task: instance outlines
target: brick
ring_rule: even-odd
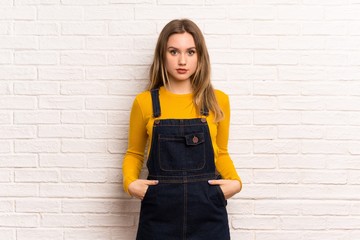
[[[74,50],[83,49],[85,44],[83,38],[78,36],[59,36],[61,37],[55,36],[45,36],[39,38],[39,48],[43,50]],[[66,69],[59,69],[61,68],[56,69],[52,68],[48,70],[51,71],[55,71],[56,73],[63,74],[72,71],[77,71],[77,69],[70,68]],[[56,78],[59,75],[55,75]],[[44,70],[45,71],[49,69]]]
[[[66,227],[64,228],[85,227],[87,224],[87,219],[85,215],[75,215],[55,214],[43,214],[41,220],[41,226],[49,228],[50,227],[57,227],[61,228]]]
[[[93,140],[64,140],[63,139],[61,148],[62,152],[67,153],[102,153],[106,151],[106,143],[105,141]]]
[[[61,208],[60,206],[61,202],[57,200],[52,200],[48,199],[44,200],[40,199],[18,199],[20,200],[16,200],[16,212],[19,213],[59,213]]]
[[[133,216],[115,215],[101,215],[97,214],[99,215],[92,215],[87,218],[89,226],[104,227],[130,227],[135,225],[135,219]]]
[[[233,159],[234,162],[236,167],[242,169],[247,168],[266,169],[272,169],[276,167],[277,165],[277,160],[274,155],[266,155],[256,154],[258,155],[240,156],[238,157],[234,156]]]
[[[50,153],[59,152],[60,150],[60,144],[58,140],[16,140],[14,143],[14,151],[17,153]]]
[[[106,25],[102,22],[86,22],[84,23],[62,23],[61,29],[63,29],[61,31],[63,35],[92,35],[90,36],[97,35],[104,35],[106,31]]]
[[[134,79],[135,77],[135,72],[133,68],[127,67],[95,67],[86,70],[86,79],[107,80],[115,80],[113,79],[120,80],[125,80]]]
[[[35,167],[37,166],[37,160],[38,158],[36,154],[21,154],[1,155],[0,153],[0,159],[1,159],[0,163],[0,167],[3,168],[9,168],[7,167],[14,168]],[[3,141],[1,144],[4,145]],[[1,150],[1,146],[0,148]]]
[[[107,139],[127,139],[128,137],[128,126],[123,127],[113,126],[89,126],[85,128],[85,138],[96,139],[94,138]]]
[[[115,168],[120,168],[121,164],[119,160],[120,158],[121,160],[123,156],[116,154],[88,154],[86,157],[88,164],[89,167],[92,168],[112,168],[117,169]]]
[[[251,97],[231,97],[230,100],[234,110],[240,109],[245,110],[267,110],[274,109],[275,107],[276,102],[274,97],[253,96],[249,96]]]
[[[359,186],[355,185],[318,185],[314,184],[310,185],[278,185],[278,198],[283,199],[290,199],[288,198],[297,199],[308,199],[321,200],[325,199],[330,200],[343,200],[358,199],[358,194]]]
[[[301,212],[302,201],[292,200],[261,200],[255,202],[254,213],[258,215],[292,215],[296,216],[300,214]]]
[[[34,182],[32,183],[41,182],[46,182],[44,183],[51,182],[58,182],[59,180],[59,175],[57,171],[43,170],[19,170],[15,171],[15,182]]]
[[[292,23],[282,22],[261,21],[256,21],[258,22],[254,22],[253,31],[254,34],[257,35],[298,35],[300,32],[300,26],[297,22]]]
[[[86,112],[82,111],[83,112],[73,111],[62,111],[61,117],[61,121],[62,123],[71,124],[105,124],[106,122],[107,117],[105,112],[90,111]]]
[[[121,198],[128,197],[127,193],[119,190],[122,189],[122,185],[118,184],[114,184],[102,183],[100,184],[87,184],[85,187],[85,196],[88,198]]]
[[[344,216],[349,215],[350,211],[350,203],[349,203],[345,201],[327,201],[325,202],[321,200],[319,201],[302,201],[301,204],[301,211],[303,215],[316,216],[329,216],[327,215],[336,216]]]
[[[324,15],[324,8],[320,6],[278,6],[277,9],[277,18],[283,20],[281,19],[292,20],[319,20],[323,19]]]
[[[83,126],[77,126],[63,125],[59,126],[55,125],[50,125],[48,126],[38,126],[38,136],[41,138],[80,138],[84,136]]]
[[[278,45],[278,39],[274,37],[264,36],[233,36],[235,37],[231,37],[231,45],[230,43],[231,48],[235,48],[235,49],[239,48],[246,49],[277,49]]]
[[[94,7],[87,7],[85,10],[85,20],[126,20],[133,19],[134,17],[134,12],[133,8],[127,7],[103,6],[99,7],[98,6]]]
[[[156,30],[156,26],[157,25],[152,22],[146,21],[130,21],[128,22],[124,21],[118,22],[119,21],[115,22],[109,23],[109,34],[112,35],[119,35],[123,36],[134,35],[153,35],[157,33]]]
[[[107,173],[106,171],[96,170],[86,170],[82,171],[76,170],[62,170],[61,173],[61,181],[65,183],[103,183],[107,181]]]
[[[9,153],[11,150],[11,146],[10,141],[0,141],[0,153]]]
[[[53,197],[64,198],[80,198],[85,196],[85,187],[82,185],[76,184],[53,184],[45,183],[40,185],[40,196],[43,197],[48,197],[55,198]],[[52,216],[54,217],[49,217],[49,221],[56,221],[56,220],[52,218],[56,218],[56,215]],[[46,225],[50,227],[51,223]]]
[[[234,217],[232,221],[232,225],[235,229],[252,230],[256,230],[263,229],[261,230],[268,229],[273,229],[278,227],[279,223],[279,219],[275,217],[267,217],[246,216],[242,217]]]
[[[5,7],[4,6],[0,8],[0,19],[3,20],[32,20],[36,19],[36,9],[33,7],[21,7],[19,6]]]
[[[5,212],[3,213],[9,212],[13,212],[14,210],[14,201],[10,200],[1,200],[0,203],[0,213]]]
[[[86,109],[91,110],[128,110],[132,107],[131,106],[133,100],[126,97],[90,97],[85,100]]]
[[[59,33],[59,28],[57,24],[56,23],[40,22],[15,22],[14,25],[14,30],[15,34],[20,35],[32,35],[45,36],[58,35]]]
[[[58,80],[65,81],[82,80],[84,77],[84,73],[83,69],[79,68],[69,67],[70,68],[64,67],[60,67],[62,68],[39,68],[39,79],[44,80],[54,80],[54,81]]]
[[[82,20],[83,18],[83,9],[79,7],[57,6],[39,6],[37,10],[38,10],[38,19],[41,20],[63,20],[67,21],[72,20]]]
[[[38,225],[38,216],[36,215],[8,215],[0,214],[0,225],[3,227],[37,227]]]
[[[279,108],[283,110],[308,110],[306,111],[313,110],[321,110],[325,109],[326,103],[324,99],[319,97],[307,97],[303,96],[299,97],[293,96],[280,96],[278,99]]]
[[[83,107],[83,99],[78,97],[70,97],[64,96],[58,97],[54,97],[50,96],[52,97],[40,97],[39,102],[39,108],[42,109],[48,109],[55,110],[53,109],[62,110],[69,110],[82,109]]]
[[[6,126],[0,126],[0,133],[1,131],[0,139],[18,139],[31,138],[35,138],[37,132],[35,127],[33,126],[8,126],[4,125]]]
[[[324,137],[324,132],[323,128],[319,127],[303,126],[279,126],[278,129],[278,135],[279,139],[320,139]]]
[[[35,109],[36,99],[35,97],[28,97],[12,96],[6,97],[8,96],[4,97],[0,97],[0,109],[11,109],[9,110],[19,109],[23,110],[30,109]]]
[[[108,91],[107,85],[99,82],[100,83],[90,82],[83,82],[81,83],[65,83],[61,84],[61,94],[64,95],[106,95]]]
[[[257,65],[295,65],[299,63],[299,55],[295,53],[291,52],[277,51],[256,51],[254,55],[254,63]]]
[[[15,64],[21,65],[25,64],[42,65],[56,65],[58,62],[58,54],[53,52],[16,52],[15,55]]]
[[[360,9],[359,6],[346,6],[342,5],[344,6],[331,6],[327,7],[324,9],[325,13],[325,19],[328,20],[357,20],[359,19],[359,15],[358,14]]]
[[[257,111],[255,112],[254,113],[254,124],[259,125],[269,125],[267,124],[276,125],[289,125],[300,124],[301,122],[301,114],[300,112],[292,111],[291,112],[287,111]]]
[[[62,53],[60,57],[60,61],[62,65],[73,65],[71,66],[78,65],[106,65],[107,61],[106,56],[102,53],[75,53],[69,52],[67,53]]]
[[[38,194],[38,186],[33,184],[22,184],[17,183],[15,184],[1,183],[0,186],[0,195],[3,197],[30,197],[37,196]],[[10,221],[9,224],[11,224]],[[0,225],[4,225],[3,226],[5,225],[1,224]],[[1,219],[0,221],[1,223]]]
[[[43,95],[58,94],[60,91],[59,84],[52,82],[42,82],[38,81],[40,82],[20,82],[14,83],[14,93],[18,95]]]
[[[11,171],[7,170],[0,170],[0,182],[5,182],[3,183],[10,182],[12,178],[12,174],[13,174]]]
[[[251,53],[247,51],[244,51],[235,49],[230,52],[231,51],[214,51],[210,52],[211,59],[214,64],[250,64],[251,60]]]
[[[53,124],[60,123],[60,112],[58,111],[48,110],[50,111],[33,111],[29,112],[27,111],[23,111],[15,112],[14,115],[14,123],[19,124]]]
[[[254,89],[253,93],[254,95],[269,96],[292,95],[299,95],[300,91],[301,91],[300,84],[295,83],[291,82],[286,82],[282,81],[277,82],[267,81],[264,81],[260,82],[255,82],[253,83]]]
[[[346,35],[347,27],[345,23],[341,22],[321,22],[315,21],[317,22],[306,23],[305,21],[302,25],[302,33],[305,35]]]
[[[278,171],[270,170],[272,171],[266,170],[255,170],[254,173],[254,183],[264,184],[268,183],[279,184],[292,184],[299,183],[301,178],[299,173],[292,171]]]
[[[148,66],[151,62],[153,57],[153,54],[149,52],[148,53],[143,52],[139,53],[139,52],[130,53],[118,52],[120,53],[114,52],[116,53],[110,53],[108,56],[109,65],[144,65]]]
[[[56,240],[62,240],[63,238],[63,232],[62,230],[50,229],[31,229],[21,228],[17,230],[17,240],[45,240],[49,239]]]
[[[10,115],[10,111],[6,112],[5,110],[4,112],[0,111],[0,123],[1,125],[6,124],[10,124],[12,121],[12,116]]]
[[[112,201],[102,200],[79,200],[73,199],[75,200],[64,200],[62,203],[62,212],[65,213],[85,213],[83,214],[92,213],[109,213],[111,210],[114,204]]]
[[[323,217],[281,217],[281,221],[280,226],[281,224],[281,229],[288,230],[296,230],[294,229],[300,230],[298,229],[307,230],[325,230],[326,228],[326,219]]]
[[[247,19],[266,20],[270,20],[275,18],[276,14],[276,8],[269,6],[243,6],[239,7],[233,7],[229,9],[229,15],[230,19]]]
[[[303,155],[289,155],[283,154],[278,156],[279,166],[279,168],[290,169],[324,169],[326,166],[326,160],[328,159],[326,155],[315,154],[313,155],[309,154]]]
[[[79,240],[94,239],[98,240],[103,239],[111,239],[110,229],[105,229],[107,228],[101,229],[80,229],[72,228],[74,229],[69,228],[71,229],[65,229],[64,232],[64,239],[67,240]],[[124,231],[123,228],[122,231]]]
[[[320,67],[306,67],[302,66],[302,67],[281,66],[279,69],[279,80],[290,81],[305,81],[312,80],[310,81],[328,80],[327,78],[325,69],[324,69]]]
[[[82,168],[86,167],[87,163],[86,158],[84,154],[40,154],[39,165],[44,168]]]
[[[0,64],[11,64],[13,61],[13,54],[9,51],[0,51]]]
[[[136,46],[141,46],[141,44],[135,44],[133,39],[129,37],[87,37],[86,40],[86,49],[105,50],[122,50],[133,49],[135,45]],[[152,43],[152,47],[156,44]]]
[[[36,79],[36,68],[32,67],[15,67],[17,66],[11,67],[1,67],[0,65],[0,79],[7,80],[23,80]]]
[[[37,5],[41,4],[48,5],[59,4],[60,0],[16,0],[16,4],[19,5]]]
[[[11,36],[0,36],[0,44],[2,47],[2,49],[22,49],[20,50],[29,49],[36,49],[37,47],[37,45],[35,37],[31,36],[24,36],[26,37],[19,36],[15,37]]]
[[[231,131],[230,134],[230,138],[233,139],[273,139],[275,138],[277,133],[276,128],[272,127],[268,127],[264,126],[265,127],[257,126],[252,127],[248,126],[243,127],[241,126],[233,126]]]
[[[285,154],[283,153],[292,154],[299,153],[300,149],[300,142],[297,140],[255,140],[254,143],[254,153],[261,154],[271,154],[269,153],[276,154],[274,153],[281,154]]]

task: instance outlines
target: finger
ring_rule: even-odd
[[[147,180],[146,183],[148,185],[157,185],[159,181],[157,180]]]
[[[208,180],[208,183],[211,185],[219,185],[223,183],[222,181],[224,180]]]

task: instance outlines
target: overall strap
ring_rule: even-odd
[[[160,116],[161,115],[161,111],[159,97],[159,89],[153,89],[149,92],[151,92],[152,103],[153,113],[153,117],[156,118]]]

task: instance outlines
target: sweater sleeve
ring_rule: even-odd
[[[139,178],[140,173],[143,165],[144,159],[144,153],[147,140],[146,123],[145,123],[142,111],[137,99],[135,99],[131,110],[130,119],[129,133],[128,138],[128,147],[124,158],[122,167],[123,175],[123,183],[124,189],[128,194],[128,188],[129,184]]]
[[[241,180],[236,170],[232,160],[228,152],[228,140],[229,136],[230,118],[230,104],[228,96],[226,94],[222,94],[221,99],[218,99],[220,105],[222,109],[224,114],[224,118],[219,122],[217,132],[216,141],[218,148],[218,157],[216,163],[216,167],[223,179],[239,180],[241,184]]]

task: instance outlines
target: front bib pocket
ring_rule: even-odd
[[[179,136],[160,134],[158,136],[158,157],[160,168],[165,171],[175,171],[198,170],[204,168],[205,164],[205,140],[204,133],[194,133],[183,136]]]

